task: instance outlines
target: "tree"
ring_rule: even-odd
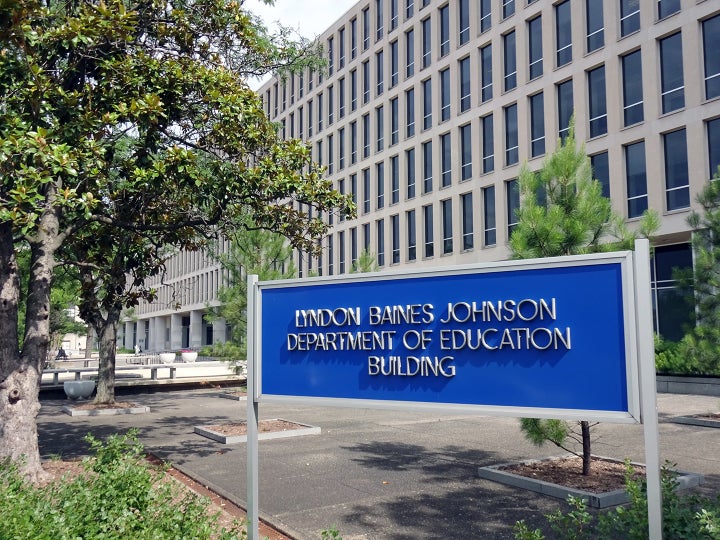
[[[703,374],[720,374],[720,166],[713,178],[695,198],[702,208],[702,213],[693,211],[687,221],[693,230],[692,242],[694,263],[691,275],[680,275],[680,284],[686,286],[692,286],[694,294],[690,297],[694,304],[696,325],[688,330],[678,346],[678,354],[683,360],[684,365],[690,373]]]
[[[583,144],[577,149],[574,134],[574,125],[571,121],[568,138],[559,142],[556,151],[545,159],[540,170],[536,174],[524,166],[519,178],[521,205],[516,215],[517,225],[509,241],[513,256],[518,259],[591,253],[632,248],[638,235],[647,237],[659,227],[658,216],[653,212],[645,212],[637,232],[630,231],[622,218],[611,209],[611,201],[603,196],[600,183],[592,178],[592,168]],[[580,432],[574,431],[569,423],[552,419],[521,419],[521,426],[528,439],[539,446],[547,440],[568,451],[573,451],[567,443],[569,437],[582,445],[583,475],[589,475],[591,465],[591,451],[590,422],[579,421]]]
[[[300,140],[282,141],[264,113],[260,99],[244,82],[246,78],[291,65],[304,66],[317,56],[307,42],[294,43],[285,31],[273,36],[236,0],[20,0],[0,2],[0,314],[0,458],[23,459],[22,472],[32,480],[41,476],[36,423],[41,366],[49,341],[50,286],[61,249],[78,247],[77,263],[97,272],[96,278],[83,277],[83,289],[99,291],[108,302],[132,286],[117,278],[120,269],[139,276],[162,270],[163,246],[200,248],[217,234],[229,234],[250,215],[255,226],[279,232],[298,248],[312,250],[328,225],[308,215],[335,211],[353,213],[352,202],[335,191],[311,159],[309,150]],[[27,290],[24,336],[18,340],[20,290]],[[29,273],[20,276],[17,257],[24,248],[30,253]],[[138,300],[131,295],[125,304]]]
[[[376,261],[376,257],[368,250],[364,249],[360,254],[357,260],[353,261],[350,273],[358,273],[373,272],[378,271],[379,268]]]

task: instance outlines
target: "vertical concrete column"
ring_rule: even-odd
[[[173,313],[170,317],[170,349],[174,351],[179,351],[182,347],[182,315],[177,313]]]
[[[227,341],[226,330],[226,322],[224,318],[220,318],[213,321],[213,343],[224,343]]]
[[[133,345],[132,341],[133,335],[133,321],[126,321],[123,325],[123,334],[122,339],[119,344],[121,346],[128,349],[132,349]]]
[[[197,350],[202,346],[202,325],[203,311],[199,310],[194,310],[190,312],[190,330],[189,339],[190,347]]]
[[[139,320],[137,326],[137,333],[138,331],[137,339],[137,343],[144,353],[148,349],[149,343],[146,342],[146,328],[148,328],[149,320]]]

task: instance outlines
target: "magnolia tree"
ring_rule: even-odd
[[[524,167],[519,178],[521,204],[516,216],[517,224],[509,243],[515,259],[536,258],[601,252],[619,249],[632,249],[636,238],[649,236],[659,227],[658,216],[653,212],[646,212],[637,230],[630,232],[621,216],[613,211],[610,200],[602,195],[602,186],[593,177],[591,164],[583,146],[576,147],[573,124],[571,123],[569,136],[559,144],[557,150],[547,157],[539,171],[533,172]],[[583,474],[589,474],[591,466],[591,443],[590,424],[587,420],[578,422],[579,429],[574,429],[570,423],[553,419],[521,419],[521,426],[528,439],[539,445],[547,441],[583,457]],[[574,439],[582,449],[582,453],[575,452],[572,443]]]
[[[113,340],[121,306],[133,305],[142,297],[152,299],[154,291],[142,288],[142,278],[161,272],[169,248],[199,249],[216,234],[230,234],[250,216],[256,226],[283,234],[295,248],[313,250],[327,225],[298,209],[312,209],[315,216],[323,212],[353,212],[352,203],[333,189],[310,158],[309,150],[300,140],[281,141],[263,111],[260,99],[244,82],[250,77],[314,62],[318,54],[306,43],[293,41],[284,30],[273,36],[236,0],[19,0],[0,3],[0,308],[0,456],[18,460],[26,476],[34,480],[43,474],[39,457],[36,420],[42,363],[49,342],[50,285],[58,260],[76,265],[81,275],[81,311],[106,344]],[[101,377],[114,369],[114,347],[101,346]],[[20,290],[26,290],[24,334],[18,338]],[[29,273],[20,275],[17,256],[26,250],[30,255]],[[104,399],[113,400],[110,387]]]

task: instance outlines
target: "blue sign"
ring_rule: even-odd
[[[412,274],[388,274],[287,282],[266,282],[259,284],[260,358],[259,395],[322,398],[478,406],[493,408],[527,408],[628,413],[629,401],[627,328],[633,324],[626,308],[627,258],[578,259],[555,267],[543,264],[478,267]]]

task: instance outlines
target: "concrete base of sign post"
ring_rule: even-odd
[[[113,415],[136,414],[150,413],[150,408],[146,406],[135,405],[130,407],[112,407],[104,408],[84,409],[76,407],[67,406],[63,406],[61,411],[71,416],[106,416]]]
[[[520,488],[565,500],[569,496],[585,499],[589,507],[601,509],[619,505],[629,502],[629,498],[624,488],[603,493],[594,493],[519,475],[501,469],[518,463],[506,463],[478,468],[478,474],[480,478],[494,481],[502,484]],[[685,489],[700,485],[704,480],[703,475],[694,473],[678,472],[678,489]],[[527,460],[522,463],[534,463],[558,458],[548,458],[544,460]],[[622,462],[618,460],[612,460],[608,458],[601,458],[606,460]],[[633,465],[642,465],[633,462]]]
[[[281,419],[271,419],[273,420],[260,421],[260,430],[258,434],[258,440],[263,440],[302,436],[307,435],[316,435],[321,433],[321,428],[319,427]],[[222,426],[194,426],[194,433],[201,435],[224,444],[230,444],[247,442],[247,433],[234,435],[223,432]],[[288,424],[292,424],[292,427],[276,431],[263,431],[263,422],[275,423],[273,422],[280,422]]]
[[[674,423],[690,425],[713,428],[720,428],[720,416],[713,417],[709,417],[701,415],[697,415],[693,416],[682,416],[672,417],[670,420]]]

